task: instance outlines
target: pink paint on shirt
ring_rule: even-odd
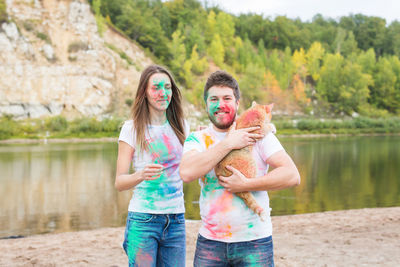
[[[234,195],[228,191],[224,191],[223,194],[210,204],[210,208],[209,212],[207,216],[211,221],[215,221],[215,217],[224,217],[224,214],[231,211],[234,207],[232,202],[233,202]],[[209,231],[215,238],[228,237],[232,236],[231,227],[230,223],[226,223],[222,224],[221,223],[215,224],[208,224],[207,222],[206,226]]]

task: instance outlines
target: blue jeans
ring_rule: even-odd
[[[184,214],[153,214],[133,212],[129,212],[128,214],[125,232],[125,238],[123,246],[129,260],[129,266],[138,266],[142,267],[153,266],[171,266],[185,267],[186,240],[185,221]]]
[[[234,267],[255,266],[259,267],[264,266],[274,266],[273,251],[273,245],[272,236],[245,242],[226,243],[207,239],[199,234],[198,236],[194,261],[194,267],[221,267],[236,266]]]

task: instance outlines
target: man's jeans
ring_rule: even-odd
[[[125,238],[123,247],[129,259],[129,266],[138,266],[142,267],[153,266],[185,266],[186,241],[185,238],[185,221],[184,214],[151,214],[145,213],[129,212],[128,214],[125,232]]]
[[[226,243],[207,239],[198,234],[194,263],[194,267],[207,267],[211,266],[215,267],[236,266],[234,267],[255,266],[274,266],[273,251],[273,245],[272,236],[265,238],[244,242]]]

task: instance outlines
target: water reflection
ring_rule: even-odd
[[[0,145],[0,192],[2,200],[0,204],[0,237],[16,235],[27,235],[51,232],[71,231],[124,225],[131,192],[118,192],[114,187],[115,166],[117,153],[117,143],[97,143],[83,144]],[[276,192],[270,192],[272,211],[273,215],[289,214],[354,208],[396,206],[400,205],[400,136],[387,136],[385,137],[368,137],[301,139],[286,138],[281,140],[287,151],[294,159],[299,168],[302,179],[301,185],[295,188]],[[197,181],[184,185],[186,218],[191,219],[199,219],[199,207],[198,202],[200,190]]]
[[[1,224],[0,231],[0,236],[25,235],[57,231],[64,231],[90,229],[106,226],[118,226],[122,224],[126,213],[127,206],[130,196],[129,192],[119,194],[114,188],[114,181],[116,154],[116,144],[67,144],[0,146],[1,192],[2,200],[0,206],[1,211],[0,220]]]
[[[302,180],[301,185],[293,189],[270,193],[273,215],[302,213],[332,210],[353,209],[369,207],[383,207],[400,205],[400,136],[377,136],[376,137],[324,138],[309,140],[282,139],[288,152],[295,160],[301,174]]]

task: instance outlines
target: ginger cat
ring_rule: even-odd
[[[257,171],[256,163],[252,156],[252,152],[253,146],[249,146],[238,150],[233,150],[220,161],[215,168],[215,172],[217,176],[229,176],[233,173],[225,168],[228,165],[235,168],[248,178],[252,178],[256,177]],[[270,123],[272,115],[271,112],[274,104],[264,105],[260,105],[253,101],[251,108],[243,112],[236,120],[236,129],[246,128],[254,126],[260,126],[260,129],[253,132],[266,135],[274,130],[274,126]],[[251,192],[234,193],[241,198],[250,209],[260,216],[261,220],[265,221],[267,215],[261,206],[259,206]]]

